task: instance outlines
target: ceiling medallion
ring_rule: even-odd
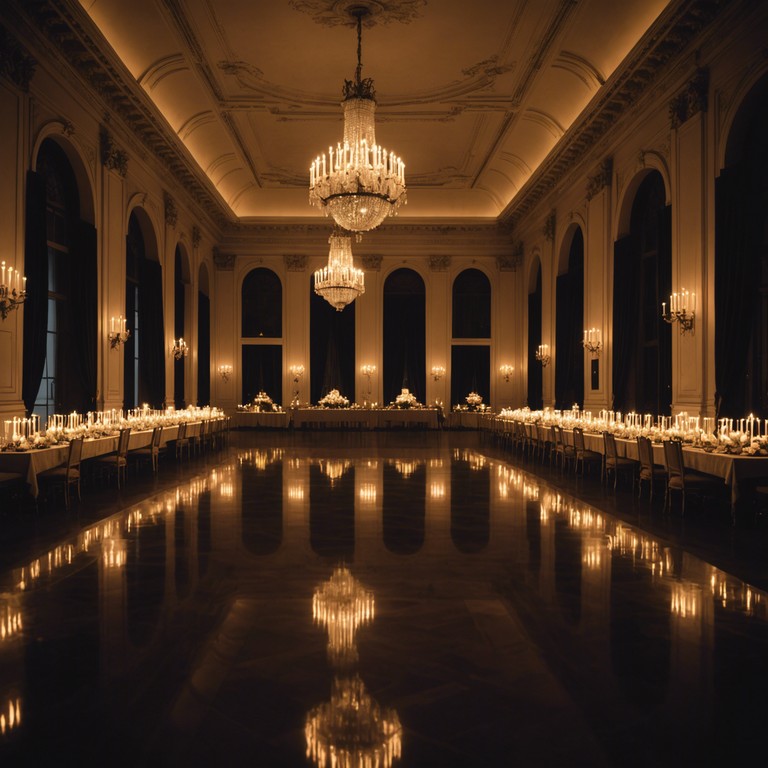
[[[393,22],[408,23],[419,17],[422,9],[426,4],[425,0],[290,0],[290,5],[296,10],[312,16],[315,22],[328,26],[353,26],[357,23],[353,17],[355,9],[364,8],[366,12],[364,23],[366,27]]]
[[[356,5],[349,10],[356,17],[358,42],[357,51],[358,62],[354,81],[345,81],[343,90],[344,132],[343,143],[339,142],[336,149],[329,147],[328,154],[317,157],[310,166],[309,201],[332,216],[338,225],[349,231],[362,232],[375,229],[405,201],[404,163],[398,156],[378,145],[375,138],[375,92],[372,78],[362,79],[361,46],[362,19],[367,13],[366,6]]]

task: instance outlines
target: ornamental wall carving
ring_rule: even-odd
[[[380,272],[383,257],[380,255],[367,254],[360,257],[363,268],[367,271],[373,271]]]
[[[178,211],[174,200],[172,196],[166,192],[164,194],[164,206],[165,222],[167,226],[175,229],[178,219]]]
[[[429,257],[429,267],[432,272],[445,272],[450,268],[451,262],[451,257],[443,255],[434,255]]]
[[[100,154],[102,164],[109,170],[114,170],[123,178],[126,176],[128,168],[128,156],[126,152],[117,146],[109,130],[105,127],[101,125],[100,132]]]
[[[29,91],[29,86],[34,75],[37,62],[18,41],[4,26],[0,25],[0,75],[5,76],[25,92]]]
[[[586,192],[587,201],[594,197],[603,189],[610,186],[612,177],[613,163],[612,158],[605,158],[601,163],[596,173],[588,177]]]
[[[709,70],[705,68],[698,68],[694,76],[686,85],[683,90],[672,99],[669,104],[669,112],[671,127],[676,128],[699,112],[706,112],[708,107]]]
[[[306,271],[308,258],[306,255],[290,254],[285,254],[283,258],[286,269],[290,272],[302,272]]]
[[[213,259],[215,267],[218,271],[233,271],[235,266],[236,256],[235,254],[228,254],[220,253],[215,247],[213,250]]]

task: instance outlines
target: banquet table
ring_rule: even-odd
[[[233,426],[243,428],[270,428],[287,429],[290,422],[290,414],[284,411],[278,412],[266,412],[238,411],[233,417]]]
[[[454,411],[447,414],[445,426],[450,429],[479,429],[481,425],[481,418],[482,414],[478,412],[462,411]]]
[[[46,448],[23,451],[0,451],[0,471],[17,473],[22,475],[27,483],[30,495],[36,498],[39,492],[37,477],[40,473],[66,463],[69,449],[68,444]],[[83,444],[82,461],[107,454],[117,449],[118,436],[114,435],[84,440]],[[150,445],[152,429],[131,431],[128,449],[130,451]],[[164,427],[161,442],[162,446],[175,440],[178,434],[178,425]],[[193,438],[200,435],[202,422],[187,422],[187,436]]]
[[[430,429],[438,429],[438,410],[433,408],[415,409],[391,409],[297,408],[291,410],[292,423],[295,428],[321,429],[326,428],[357,429],[385,429],[403,427],[424,427]]]

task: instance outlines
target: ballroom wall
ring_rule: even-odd
[[[553,183],[520,212],[513,205],[500,221],[395,219],[354,246],[356,259],[366,270],[366,294],[356,301],[355,365],[356,393],[344,393],[360,401],[367,396],[368,381],[358,372],[362,364],[376,364],[371,399],[382,401],[383,285],[388,275],[400,267],[410,267],[424,279],[426,294],[426,401],[450,403],[451,299],[454,278],[466,268],[480,269],[491,281],[490,400],[495,407],[523,405],[527,394],[527,296],[536,262],[542,266],[542,342],[551,346],[554,361],[543,370],[544,404],[555,404],[556,278],[566,265],[575,226],[584,236],[584,326],[602,330],[599,387],[591,388],[589,356],[585,351],[584,406],[595,410],[612,405],[613,243],[627,232],[632,202],[642,179],[651,171],[660,172],[672,213],[672,286],[697,292],[698,308],[694,334],[672,333],[672,408],[713,415],[715,394],[714,293],[715,180],[724,165],[726,143],[737,112],[753,86],[767,76],[768,5],[734,1],[684,47],[683,64],[653,72],[648,84],[613,119],[611,129],[584,145],[578,159],[553,176]],[[312,214],[299,221],[229,221],[209,205],[214,193],[190,158],[168,153],[147,141],[151,109],[130,119],[105,95],[98,72],[88,79],[21,14],[7,7],[0,8],[0,168],[0,236],[5,261],[19,267],[24,261],[26,172],[34,169],[41,141],[50,137],[65,150],[78,182],[82,218],[95,225],[98,239],[98,347],[96,404],[106,408],[123,406],[123,350],[111,350],[106,337],[111,317],[124,313],[126,234],[131,211],[140,210],[149,230],[148,249],[162,266],[166,347],[170,350],[174,327],[174,253],[180,247],[187,272],[185,335],[192,351],[185,361],[185,402],[197,403],[197,297],[203,269],[211,298],[211,402],[231,410],[239,403],[241,390],[241,282],[254,267],[266,267],[277,273],[283,288],[282,356],[284,402],[293,388],[290,365],[310,365],[309,301],[312,272],[327,259],[328,221]],[[22,415],[23,310],[0,320],[0,419]],[[579,124],[581,131],[606,108],[598,95]],[[174,402],[173,357],[166,355],[166,402]],[[129,77],[112,56],[105,56],[104,77]],[[437,382],[428,373],[433,364],[446,367],[446,375]],[[300,383],[300,399],[309,400],[309,370]],[[233,375],[226,381],[216,373],[220,364],[233,365]],[[516,367],[508,383],[497,371],[503,363]],[[134,81],[136,104],[150,103]],[[192,178],[208,192],[201,200]]]

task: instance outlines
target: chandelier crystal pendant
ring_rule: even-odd
[[[398,207],[406,201],[404,171],[405,166],[400,158],[377,144],[375,137],[375,92],[372,78],[362,79],[361,46],[362,17],[367,13],[367,8],[355,7],[349,12],[357,18],[358,62],[354,81],[345,80],[343,91],[344,137],[335,149],[329,146],[327,155],[317,156],[310,168],[309,202],[325,210],[326,215],[330,214],[339,226],[351,232],[369,231],[379,226],[388,215],[394,215]]]
[[[328,265],[314,272],[314,291],[331,304],[337,311],[341,311],[365,291],[363,271],[354,267],[352,253],[352,236],[336,227],[329,238],[330,247]]]

